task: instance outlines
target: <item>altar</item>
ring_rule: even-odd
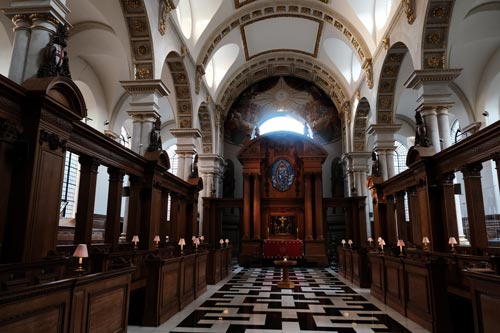
[[[264,259],[280,259],[285,257],[289,259],[298,259],[303,257],[303,240],[291,240],[269,239],[265,239],[263,245],[263,253]]]

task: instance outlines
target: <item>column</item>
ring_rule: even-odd
[[[437,110],[437,116],[439,132],[439,136],[441,140],[442,148],[443,149],[445,149],[451,146],[450,129],[449,116],[448,107],[442,106],[444,107],[439,107]]]
[[[316,239],[320,240],[324,240],[324,232],[323,209],[323,202],[322,185],[322,181],[321,174],[318,173],[314,175],[315,184],[314,188],[315,188],[314,192],[315,196],[315,215],[316,235]]]
[[[28,79],[37,77],[37,73],[43,60],[44,50],[57,28],[59,24],[65,25],[69,25],[66,19],[66,15],[70,12],[66,5],[64,0],[57,1],[53,0],[25,1],[23,0],[12,0],[9,8],[3,9],[4,14],[11,19],[15,25],[15,32],[13,50],[9,72],[9,78],[20,84]]]
[[[171,129],[170,131],[173,136],[177,138],[177,149],[176,151],[179,157],[178,162],[178,167],[177,176],[182,179],[187,181],[191,172],[193,157],[197,152],[196,149],[197,140],[202,137],[200,129],[188,128],[183,128],[181,129]]]
[[[76,216],[75,234],[74,243],[77,244],[91,244],[94,213],[94,209],[96,188],[97,177],[99,162],[94,158],[88,156],[82,155],[79,159],[81,166],[77,209]]]
[[[420,111],[422,115],[427,131],[427,135],[431,141],[432,144],[435,149],[436,153],[441,151],[441,146],[439,132],[438,124],[437,115],[436,109],[431,107],[432,108],[425,108]]]
[[[453,104],[451,97],[453,93],[449,86],[460,74],[462,69],[430,69],[428,70],[417,70],[413,72],[405,83],[406,88],[417,90],[418,97],[417,101],[418,105],[416,111],[422,113],[426,127],[428,137],[431,141],[436,153],[450,146],[451,144],[449,136],[450,130],[448,115],[448,110]]]
[[[373,124],[368,128],[367,133],[374,136],[374,149],[377,153],[379,157],[380,167],[382,174],[383,180],[386,180],[395,175],[394,163],[393,160],[395,147],[394,143],[395,141],[394,134],[401,128],[401,124],[385,124],[381,125]]]
[[[105,232],[105,242],[114,245],[118,244],[120,233],[121,211],[122,196],[124,171],[116,168],[109,167],[108,170],[109,178],[108,197],[106,221]]]
[[[488,240],[486,228],[484,207],[481,180],[481,176],[482,164],[473,164],[465,167],[462,171],[464,179],[465,191],[470,232],[470,238],[471,246],[477,250],[479,249],[478,254],[480,254],[481,250],[488,247]]]
[[[31,20],[28,14],[17,14],[12,17],[12,21],[15,25],[14,32],[14,39],[11,60],[8,77],[13,81],[19,84],[23,83],[24,73],[24,66],[25,66],[31,30]]]
[[[135,80],[133,81],[120,81],[124,89],[130,94],[131,98],[130,105],[128,113],[133,119],[132,150],[141,155],[144,155],[150,143],[150,137],[155,121],[160,115],[160,99],[171,93],[161,80]]]
[[[254,195],[253,202],[253,224],[254,228],[253,239],[256,240],[261,240],[261,203],[260,180],[260,175],[254,173],[253,178],[253,197]]]
[[[244,193],[243,198],[244,199],[243,204],[243,240],[250,240],[250,225],[251,203],[251,180],[249,174],[244,174],[244,182],[243,189]]]
[[[443,230],[443,237],[442,242],[447,245],[448,237],[454,236],[458,241],[459,237],[456,216],[456,208],[455,201],[454,186],[453,181],[455,177],[454,173],[450,173],[443,176],[440,181],[441,203],[438,208],[437,206],[437,211],[441,212],[441,216],[439,226],[442,226]],[[437,221],[433,221],[435,225]]]
[[[304,175],[305,187],[305,240],[313,240],[313,223],[312,198],[314,194],[312,192],[311,178],[311,174],[308,173]]]

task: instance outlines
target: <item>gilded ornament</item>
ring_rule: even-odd
[[[413,1],[411,0],[402,0],[405,11],[405,13],[407,17],[408,24],[412,25],[411,24],[415,21],[415,13],[413,7]]]
[[[133,22],[132,27],[135,32],[139,32],[143,31],[144,27],[144,25],[142,21],[138,20],[137,20]]]
[[[150,72],[149,68],[145,67],[139,67],[136,73],[136,80],[137,78],[142,79],[146,79],[150,76],[151,72]]]
[[[127,5],[131,8],[136,9],[140,7],[140,1],[138,0],[128,0]]]
[[[427,63],[429,66],[434,68],[439,67],[440,63],[440,59],[437,57],[434,56],[427,59]]]
[[[166,27],[167,17],[170,12],[171,12],[172,8],[168,0],[160,0],[159,9],[159,31],[161,35],[164,35],[166,31]]]
[[[437,44],[441,41],[441,37],[440,33],[436,32],[429,34],[428,39],[429,43],[433,44]]]
[[[433,14],[431,14],[435,17],[438,17],[443,18],[447,16],[448,15],[446,9],[444,7],[438,6],[433,10]]]
[[[390,38],[388,37],[384,37],[382,41],[385,50],[388,50],[390,45]]]
[[[144,55],[148,53],[149,53],[149,49],[146,45],[142,45],[138,47],[138,50],[139,54]]]

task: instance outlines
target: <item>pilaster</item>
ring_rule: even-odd
[[[201,132],[199,129],[191,128],[171,129],[170,131],[177,139],[177,148],[176,152],[178,155],[178,165],[177,176],[183,180],[187,180],[190,174],[191,167],[191,163],[193,156],[197,153],[196,148],[196,140],[201,138]]]

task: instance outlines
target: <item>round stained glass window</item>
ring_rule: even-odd
[[[272,170],[272,184],[274,188],[278,191],[282,192],[286,191],[290,188],[293,183],[294,177],[294,171],[292,166],[289,161],[283,158],[280,158],[273,163]]]

